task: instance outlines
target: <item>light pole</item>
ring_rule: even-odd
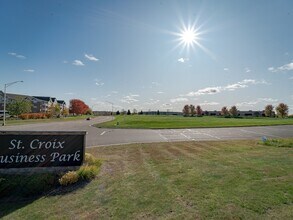
[[[107,101],[106,102],[110,104],[111,104],[112,108],[111,116],[112,114],[113,116],[113,105],[114,103]]]
[[[10,83],[4,84],[4,103],[3,110],[4,108],[3,117],[3,126],[5,126],[6,116],[6,88],[14,84],[20,82],[24,82],[22,81],[15,81]]]

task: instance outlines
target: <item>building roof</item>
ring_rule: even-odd
[[[61,104],[65,104],[67,103],[63,100],[57,100],[57,103]]]
[[[37,96],[32,96],[35,98],[45,101],[50,101],[51,99],[51,97]]]

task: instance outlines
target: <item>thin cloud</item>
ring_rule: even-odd
[[[158,91],[157,94],[164,94],[164,92],[160,91]]]
[[[225,86],[209,87],[193,92],[189,92],[189,93],[185,95],[180,95],[183,96],[187,96],[191,97],[195,96],[208,95],[216,94],[225,91],[233,91],[237,89],[246,88],[250,86],[248,85],[264,84],[269,85],[269,83],[264,80],[258,81],[254,79],[245,79],[243,80],[233,84],[229,84]]]
[[[252,71],[247,67],[244,69],[246,73],[248,73]]]
[[[260,103],[274,103],[278,102],[278,99],[268,98],[259,98],[256,100],[249,101],[237,103],[236,106],[243,107],[243,106],[247,106],[249,107],[254,106]]]
[[[103,86],[104,84],[105,83],[99,80],[95,80],[95,84],[98,86]]]
[[[129,96],[124,96],[121,100],[120,98],[120,102],[131,104],[132,103],[140,101],[133,97],[139,97],[139,95],[127,95]]]
[[[36,71],[33,69],[25,69],[24,72],[31,72],[31,73]]]
[[[187,96],[191,96],[189,97],[195,96],[199,96],[209,94],[215,94],[221,92],[221,87],[206,87],[208,88],[201,89],[195,92],[190,92],[187,94],[185,95]]]
[[[98,61],[99,59],[90,54],[85,54],[85,58],[86,58],[91,61]]]
[[[76,93],[70,92],[68,92],[63,94],[67,95],[74,95]]]
[[[293,62],[286,64],[282,66],[276,68],[274,67],[270,67],[267,69],[271,72],[281,72],[293,70]]]
[[[74,60],[72,64],[78,66],[84,66],[84,63],[82,61],[78,60]]]
[[[17,58],[21,59],[25,59],[27,58],[23,55],[18,54],[14,52],[9,52],[8,54]]]
[[[211,106],[218,105],[221,103],[215,102],[205,102],[207,101],[204,102],[199,104],[199,105],[206,106]]]
[[[186,98],[181,97],[179,98],[170,99],[171,104],[172,103],[185,102],[190,101]]]
[[[176,61],[183,63],[187,62],[188,60],[189,62],[189,58],[180,58]]]
[[[229,71],[229,68],[225,68],[222,70],[226,71]]]

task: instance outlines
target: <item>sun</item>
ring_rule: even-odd
[[[185,29],[179,34],[181,43],[182,44],[185,46],[190,47],[190,46],[194,47],[192,46],[197,43],[198,38],[198,34],[195,30],[194,28],[188,28],[186,29]]]
[[[188,51],[195,48],[195,46],[201,47],[200,41],[200,37],[201,33],[198,26],[198,28],[197,29],[195,24],[186,26],[187,25],[182,24],[182,28],[179,28],[179,32],[173,34],[176,35],[178,38],[176,40],[178,43],[176,47],[182,47],[183,51],[185,48]]]

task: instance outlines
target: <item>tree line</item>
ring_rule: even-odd
[[[275,115],[282,118],[288,116],[288,113],[289,109],[287,104],[281,103],[279,105],[275,107],[276,113],[274,110],[274,106],[272,105],[267,105],[263,111],[265,116],[268,117],[275,117]],[[183,108],[182,112],[184,117],[191,116],[197,116],[199,117],[203,115],[203,111],[200,105],[197,105],[196,107],[193,105],[185,105]],[[220,114],[225,117],[237,117],[239,113],[239,111],[235,105],[234,104],[229,110],[227,106],[222,107]]]
[[[36,119],[41,118],[48,118],[64,116],[68,116],[69,114],[78,115],[92,114],[92,109],[81,100],[79,99],[74,99],[70,100],[69,108],[65,107],[65,105],[62,109],[59,104],[53,105],[55,104],[52,104],[47,108],[45,112],[33,113],[32,112],[32,102],[24,99],[18,98],[7,104],[7,111],[8,111],[10,115],[16,116],[23,119],[28,119],[32,118]]]

